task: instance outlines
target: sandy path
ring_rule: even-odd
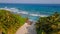
[[[36,34],[36,30],[34,26],[34,24],[30,25],[29,26],[26,22],[24,25],[17,30],[16,34]]]
[[[28,27],[28,34],[36,34],[36,30],[34,24],[34,23]]]

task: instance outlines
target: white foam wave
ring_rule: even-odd
[[[14,12],[21,14],[28,14],[28,12],[20,10],[16,8],[10,8],[6,7],[4,8],[0,8],[0,9],[9,10],[9,11]]]
[[[45,15],[35,14],[31,14],[30,12],[30,15],[27,11],[23,11],[16,8],[10,8],[6,7],[4,8],[0,8],[1,9],[8,10],[12,12],[15,12],[19,14],[24,14],[32,16],[38,16],[43,17],[47,17],[49,15]]]
[[[41,17],[48,17],[48,15],[38,15]]]
[[[0,8],[1,9],[7,10],[12,12],[16,12],[20,11],[16,8],[10,8],[6,7],[4,8]]]
[[[35,14],[29,14],[32,16],[38,16],[43,17],[47,17],[49,15],[45,15]]]
[[[6,7],[4,8],[0,8],[1,11],[2,9],[5,10],[9,10],[9,11],[11,10]]]
[[[22,11],[21,12],[17,12],[17,13],[22,14],[28,14],[28,12]]]
[[[37,14],[29,14],[32,16],[40,16]]]

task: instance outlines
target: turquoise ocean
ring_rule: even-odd
[[[14,3],[16,4],[12,3],[0,3],[0,8],[9,9],[13,11],[14,13],[18,13],[22,15],[23,17],[27,17],[31,20],[35,21],[35,20],[39,19],[39,17],[47,16],[54,13],[54,12],[58,12],[59,14],[60,10],[60,4],[20,4]]]

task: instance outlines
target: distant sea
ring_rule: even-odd
[[[60,12],[60,4],[20,4],[14,3],[16,4],[10,3],[0,3],[0,8],[9,9],[16,13],[22,14],[23,17],[27,17],[31,20],[35,20],[34,21],[38,19],[39,19],[39,17],[47,16],[54,13],[55,12]]]

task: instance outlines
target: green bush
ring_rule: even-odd
[[[15,33],[19,27],[23,25],[25,21],[25,18],[22,18],[20,15],[16,14],[13,13],[7,10],[0,10],[0,31],[4,34],[15,34]]]
[[[36,29],[38,34],[42,34],[42,33],[45,34],[58,34],[58,29],[60,32],[60,27],[58,27],[59,25],[57,24],[60,24],[60,14],[56,12],[56,13],[50,16],[46,17],[39,17],[41,18],[37,21],[36,25]],[[39,33],[39,31],[40,31],[40,32]],[[45,33],[43,33],[43,32],[44,32]]]

